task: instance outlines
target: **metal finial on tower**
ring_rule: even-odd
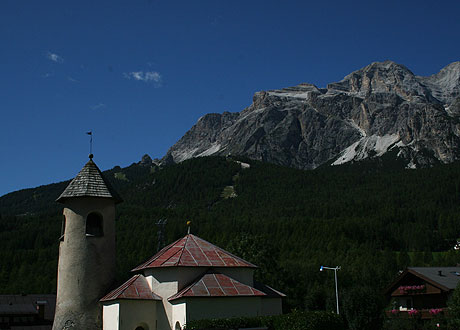
[[[93,158],[92,147],[93,136],[92,135],[92,131],[86,132],[87,135],[90,135],[90,149],[89,158],[91,159]]]
[[[188,227],[187,232],[187,234],[190,234],[190,229],[191,221],[190,220],[186,222],[188,223],[186,223]]]

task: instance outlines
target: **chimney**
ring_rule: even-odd
[[[442,271],[443,270],[438,270],[438,274],[439,276],[443,276]]]

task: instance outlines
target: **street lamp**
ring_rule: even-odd
[[[339,305],[338,290],[337,275],[337,271],[341,269],[341,267],[340,266],[332,267],[321,266],[320,269],[320,271],[323,271],[325,269],[330,270],[334,270],[335,276],[335,282],[336,300],[336,305],[337,314],[339,314]]]

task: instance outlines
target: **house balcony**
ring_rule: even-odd
[[[414,309],[406,309],[399,309],[387,310],[385,313],[388,318],[412,318],[431,319],[443,315],[447,315],[447,308],[440,308]]]

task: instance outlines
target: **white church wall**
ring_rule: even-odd
[[[163,297],[162,292],[169,297],[182,289],[193,281],[208,269],[205,267],[160,267],[162,268],[149,269],[145,270],[144,274],[153,292]]]
[[[180,303],[172,305],[172,321],[171,325],[173,330],[176,330],[176,326],[178,321],[181,330],[186,322],[186,306],[185,302],[182,303]]]
[[[120,323],[119,330],[132,330],[137,328],[135,327],[142,326],[146,330],[157,330],[156,326],[157,314],[157,307],[158,301],[146,300],[120,300]],[[105,326],[105,319],[104,324]]]
[[[167,300],[165,305],[165,300],[157,302],[157,330],[170,330],[171,328],[171,322],[167,315],[166,310],[167,308],[171,309],[171,306]]]
[[[188,298],[184,299],[187,305],[186,312],[186,321],[201,319],[214,318],[240,317],[249,316],[258,316],[262,315],[261,310],[261,297],[233,297],[211,298],[201,298],[195,297],[193,298]]]
[[[117,303],[111,303],[113,304],[103,306],[103,330],[119,330],[119,304]]]
[[[174,326],[173,319],[173,309],[171,304],[167,299],[191,283],[208,269],[207,268],[193,267],[164,267],[162,268],[148,269],[143,272],[149,285],[153,292],[163,298],[163,308],[162,313],[164,313],[168,321],[168,324],[172,327]],[[164,322],[160,316],[159,319],[159,323],[163,324]]]

